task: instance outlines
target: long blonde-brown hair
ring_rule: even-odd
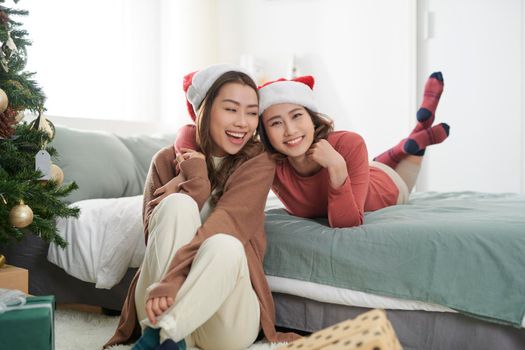
[[[258,93],[257,86],[249,76],[241,72],[234,71],[230,71],[219,77],[209,89],[198,111],[196,134],[196,140],[201,152],[205,155],[209,180],[210,178],[212,192],[211,201],[212,205],[215,205],[224,192],[224,187],[229,176],[245,161],[262,152],[263,147],[254,134],[239,152],[233,155],[227,155],[216,169],[212,157],[212,151],[216,146],[211,136],[211,118],[212,104],[223,86],[229,83],[237,83],[251,87],[256,93],[258,98]]]
[[[327,139],[328,135],[333,131],[333,121],[329,117],[325,115],[311,110],[303,106],[306,111],[310,117],[314,125],[314,138],[313,143],[317,142],[321,139]],[[274,160],[281,161],[286,159],[286,155],[279,152],[272,146],[267,135],[266,130],[263,124],[263,119],[261,115],[260,117],[258,127],[258,132],[261,141],[264,146],[265,150],[269,151],[273,156]]]

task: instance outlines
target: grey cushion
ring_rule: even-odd
[[[163,135],[149,136],[145,135],[125,137],[121,136],[117,136],[124,145],[126,146],[133,156],[135,160],[138,180],[141,184],[141,191],[145,182],[146,176],[153,156],[157,151],[166,146],[172,144],[175,139],[175,134],[167,134]]]
[[[111,133],[79,130],[61,126],[57,126],[55,136],[52,145],[58,150],[59,158],[54,161],[64,171],[65,183],[75,181],[80,187],[65,199],[69,202],[73,202],[85,199],[98,198],[113,198],[138,195],[142,193],[145,179],[153,154],[162,147],[174,141],[174,135],[166,136],[164,138],[147,136],[119,137]]]

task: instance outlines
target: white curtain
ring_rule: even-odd
[[[208,49],[196,52],[201,60],[195,60],[192,54],[194,44],[192,19],[198,15],[206,22],[206,13],[212,11],[211,1],[109,0],[72,1],[68,0],[22,0],[17,7],[28,9],[31,13],[22,20],[34,44],[29,48],[27,70],[37,72],[36,79],[48,97],[46,105],[49,115],[86,118],[143,121],[176,121],[172,114],[185,114],[183,94],[175,94],[175,89],[180,90],[183,68],[188,68],[189,62],[196,64],[214,60],[213,48],[202,41],[207,39],[202,36],[207,27],[200,32],[199,45]]]

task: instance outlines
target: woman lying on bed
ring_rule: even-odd
[[[185,349],[187,345],[207,349],[239,350],[247,348],[255,341],[261,328],[269,341],[290,341],[298,335],[276,333],[274,325],[274,304],[262,267],[266,244],[264,229],[264,207],[273,177],[275,165],[255,137],[259,117],[257,87],[251,78],[233,65],[215,65],[185,77],[184,86],[192,120],[196,120],[199,151],[185,150],[178,155],[172,146],[162,149],[154,156],[145,186],[144,203],[144,222],[147,245],[144,260],[129,289],[117,331],[105,346],[130,342],[142,334],[133,349]]]
[[[333,123],[318,112],[313,93],[314,79],[310,76],[289,80],[281,79],[267,84],[259,88],[260,99],[259,112],[262,116],[259,125],[259,133],[262,141],[268,150],[276,156],[277,166],[272,188],[290,213],[297,216],[309,218],[327,217],[331,227],[350,227],[363,224],[365,211],[373,211],[392,205],[406,203],[417,178],[426,146],[443,142],[449,135],[449,126],[444,123],[433,126],[434,116],[444,85],[441,73],[432,73],[426,84],[422,105],[417,114],[418,123],[412,132],[394,147],[374,158],[373,162],[369,163],[366,145],[361,136],[356,133],[347,131],[333,131]],[[180,130],[176,145],[191,146],[194,135],[192,128],[187,126]]]
[[[434,115],[443,87],[443,76],[439,72],[431,75],[426,83],[422,105],[417,114],[418,123],[410,135],[392,148],[374,158],[373,162],[369,163],[366,145],[362,137],[356,133],[347,131],[333,131],[331,121],[318,112],[313,93],[314,80],[312,76],[301,77],[291,81],[283,79],[268,83],[259,88],[261,121],[259,127],[261,139],[269,151],[277,155],[278,161],[272,189],[281,200],[291,214],[305,218],[327,217],[330,227],[350,227],[363,224],[365,211],[373,211],[392,205],[406,203],[418,176],[425,148],[430,145],[440,143],[448,137],[450,127],[444,123],[433,126]]]

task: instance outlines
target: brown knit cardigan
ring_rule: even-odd
[[[266,238],[264,230],[264,210],[267,197],[274,175],[275,165],[267,153],[262,153],[240,165],[227,180],[223,194],[209,216],[198,230],[192,241],[178,250],[170,264],[168,272],[164,277],[149,293],[149,297],[175,296],[187,277],[193,260],[201,244],[209,237],[218,233],[225,233],[233,235],[243,243],[247,258],[251,282],[260,304],[260,321],[262,329],[267,339],[272,342],[293,340],[299,337],[293,333],[278,333],[275,329],[275,313],[273,299],[263,269],[263,262],[266,246]],[[147,243],[147,226],[152,209],[146,204],[154,198],[153,192],[177,175],[175,163],[175,152],[173,147],[165,147],[154,156],[146,181],[144,195],[144,216],[145,238]],[[197,203],[200,210],[210,194],[210,184],[205,163],[202,159],[192,158],[181,163],[180,168],[187,180],[180,184],[180,192],[190,195]],[[117,344],[131,343],[140,336],[140,327],[138,323],[134,298],[136,285],[140,269],[132,281],[125,301],[117,330],[111,339],[105,344],[104,348]]]

